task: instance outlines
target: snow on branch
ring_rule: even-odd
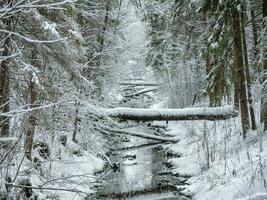
[[[9,56],[0,56],[0,63],[6,60],[10,59],[19,55],[21,54],[19,53],[15,53]]]
[[[104,111],[109,117],[122,119],[124,120],[147,121],[167,121],[190,120],[223,120],[238,116],[238,112],[231,106],[226,106],[224,107],[203,107],[193,108],[171,109],[151,109],[129,108],[120,108],[104,109]]]
[[[128,97],[128,98],[136,96],[147,93],[156,91],[159,89],[155,88],[148,88],[141,90],[141,91],[130,94],[123,95],[124,97]]]
[[[163,142],[173,142],[175,143],[179,141],[180,140],[176,137],[164,137],[151,134],[144,133],[142,132],[130,131],[118,129],[110,128],[104,127],[106,128],[100,127],[102,128],[96,128],[96,130],[105,134],[109,134],[112,133],[117,134],[128,135],[132,136],[139,137],[147,139],[150,139]]]
[[[153,83],[140,81],[137,81],[133,82],[119,82],[120,85],[124,85],[135,86],[159,86],[159,84],[157,83]]]
[[[11,117],[18,116],[26,114],[35,110],[39,110],[46,109],[50,107],[52,107],[56,105],[72,105],[76,104],[72,101],[59,101],[55,103],[46,104],[42,105],[43,104],[27,104],[15,109],[8,112],[2,113],[0,113],[0,116]]]
[[[19,139],[15,137],[2,137],[4,138],[0,138],[0,143],[3,143],[16,141]]]
[[[63,6],[67,4],[76,2],[78,0],[69,0],[59,1],[55,3],[50,3],[49,1],[45,1],[37,0],[28,2],[24,0],[19,0],[21,1],[12,1],[4,6],[4,7],[0,9],[0,19],[6,17],[6,15],[12,15],[18,12],[21,12],[29,9],[40,8],[47,8],[56,10],[59,9],[64,9]]]
[[[32,39],[24,36],[15,32],[12,32],[0,29],[0,32],[6,33],[12,35],[14,35],[22,39],[23,39],[28,42],[33,43],[52,43],[59,42],[67,39],[66,38],[66,37],[58,39],[52,40],[43,40],[45,41],[40,40]]]
[[[27,189],[26,188],[30,189],[43,190],[59,191],[71,192],[78,193],[89,194],[89,193],[76,189],[61,188],[45,187],[39,187],[24,185],[17,185],[9,183],[5,183],[6,186],[9,187],[19,188],[23,188]]]

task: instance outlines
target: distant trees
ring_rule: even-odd
[[[232,45],[231,36],[231,16],[229,15],[231,8],[228,1],[224,1],[219,3],[218,1],[210,1],[206,0],[208,1],[203,1],[203,6],[202,10],[203,14],[204,35],[205,41],[204,46],[202,50],[206,65],[206,74],[207,74],[205,91],[208,95],[210,106],[217,106],[222,104],[223,100],[227,100],[230,94],[231,88],[231,58],[232,54],[231,49]]]
[[[258,79],[265,86],[266,40],[266,0],[253,1],[237,0],[215,1],[204,0],[191,2],[177,1],[158,1],[146,3],[147,18],[151,26],[149,34],[150,38],[149,51],[147,58],[147,63],[164,79],[168,81],[168,88],[169,100],[174,107],[182,107],[189,106],[193,95],[197,93],[198,99],[207,96],[210,106],[219,106],[226,102],[233,102],[236,108],[240,110],[240,115],[242,123],[242,130],[244,139],[249,128],[256,129],[255,102],[259,100],[252,86],[258,83]],[[265,121],[267,115],[265,113],[265,92],[262,90],[262,120]],[[247,45],[249,41],[253,41],[253,45]],[[197,91],[202,88],[201,94]],[[186,100],[182,100],[183,96]]]
[[[155,0],[157,1],[149,1],[144,3],[146,12],[146,18],[149,23],[149,39],[147,59],[147,65],[152,67],[156,76],[160,81],[165,83],[164,87],[161,88],[161,93],[168,97],[168,106],[173,108],[190,106],[196,102],[194,99],[200,100],[201,93],[201,89],[203,85],[204,71],[200,66],[202,65],[202,60],[198,59],[199,52],[197,51],[202,39],[200,36],[202,30],[199,29],[199,21],[198,19],[200,15],[197,11],[199,3],[193,4],[188,1],[175,1],[171,0],[165,1]]]

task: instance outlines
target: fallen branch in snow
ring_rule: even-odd
[[[0,143],[10,142],[15,141],[16,141],[19,139],[15,137],[2,137],[4,138],[0,138]]]
[[[155,129],[160,129],[167,130],[168,129],[168,125],[161,125],[150,123],[149,122],[147,126],[150,128]]]
[[[202,107],[194,108],[172,109],[151,109],[129,108],[122,108],[102,109],[109,117],[122,119],[124,120],[147,121],[168,121],[191,120],[223,120],[231,118],[238,116],[238,112],[231,106],[227,106],[223,107]]]
[[[143,82],[139,81],[137,82],[119,82],[120,85],[124,85],[135,86],[159,86],[159,84],[155,83]]]
[[[144,89],[138,92],[131,94],[127,94],[122,96],[129,98],[143,94],[150,92],[157,91],[157,88],[147,88],[149,89]]]
[[[96,130],[105,134],[111,133],[120,134],[128,135],[133,136],[140,137],[142,138],[155,140],[163,142],[173,142],[175,143],[179,141],[180,140],[176,137],[163,137],[150,134],[140,132],[136,132],[123,130],[117,129],[113,129],[105,127],[100,127],[102,128],[96,128]]]
[[[156,141],[152,143],[147,143],[139,145],[129,146],[131,147],[125,147],[113,149],[109,149],[112,151],[121,151],[136,150],[142,149],[153,146],[162,145],[162,143],[165,143],[161,141]]]
[[[4,184],[8,187],[24,188],[32,189],[45,190],[60,191],[72,192],[77,193],[89,194],[88,192],[84,192],[76,189],[58,188],[44,187],[38,187],[23,185],[16,185],[8,183]]]

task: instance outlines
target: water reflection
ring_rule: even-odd
[[[120,146],[123,150],[117,151],[111,158],[112,161],[118,163],[120,167],[118,171],[109,173],[105,178],[105,183],[103,188],[99,192],[100,195],[108,197],[105,199],[134,199],[138,198],[143,199],[172,199],[176,196],[170,191],[174,188],[168,188],[168,180],[164,177],[157,175],[167,170],[168,170],[161,164],[167,160],[165,156],[164,152],[159,144],[155,144],[151,146],[147,146],[142,144],[147,140],[135,139],[136,140],[131,142]],[[128,149],[124,148],[128,146],[133,144],[139,146],[137,149],[132,148]],[[181,199],[176,197],[175,199]]]
[[[153,149],[150,148],[143,150],[136,150],[122,153],[123,157],[127,156],[128,155],[136,155],[136,159],[130,160],[126,158],[121,164],[120,166],[121,170],[119,176],[118,181],[121,182],[119,189],[119,193],[123,193],[131,191],[140,191],[151,187],[153,182],[153,172],[152,167],[153,169],[153,165],[151,154],[152,154],[152,150]]]

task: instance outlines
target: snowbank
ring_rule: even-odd
[[[236,199],[241,200],[262,200],[267,199],[266,193],[267,187],[266,182],[267,170],[266,166],[267,160],[267,139],[266,134],[263,138],[263,143],[264,151],[260,153],[259,146],[258,135],[254,132],[249,132],[247,141],[243,141],[240,133],[239,118],[216,122],[200,121],[188,122],[190,121],[180,122],[170,122],[169,127],[170,131],[166,133],[180,138],[180,142],[168,146],[172,151],[180,154],[181,158],[174,158],[169,161],[174,165],[174,172],[186,175],[194,176],[188,180],[189,185],[186,186],[185,193],[194,195],[194,199],[201,200],[232,200]],[[204,138],[206,134],[207,139]]]

